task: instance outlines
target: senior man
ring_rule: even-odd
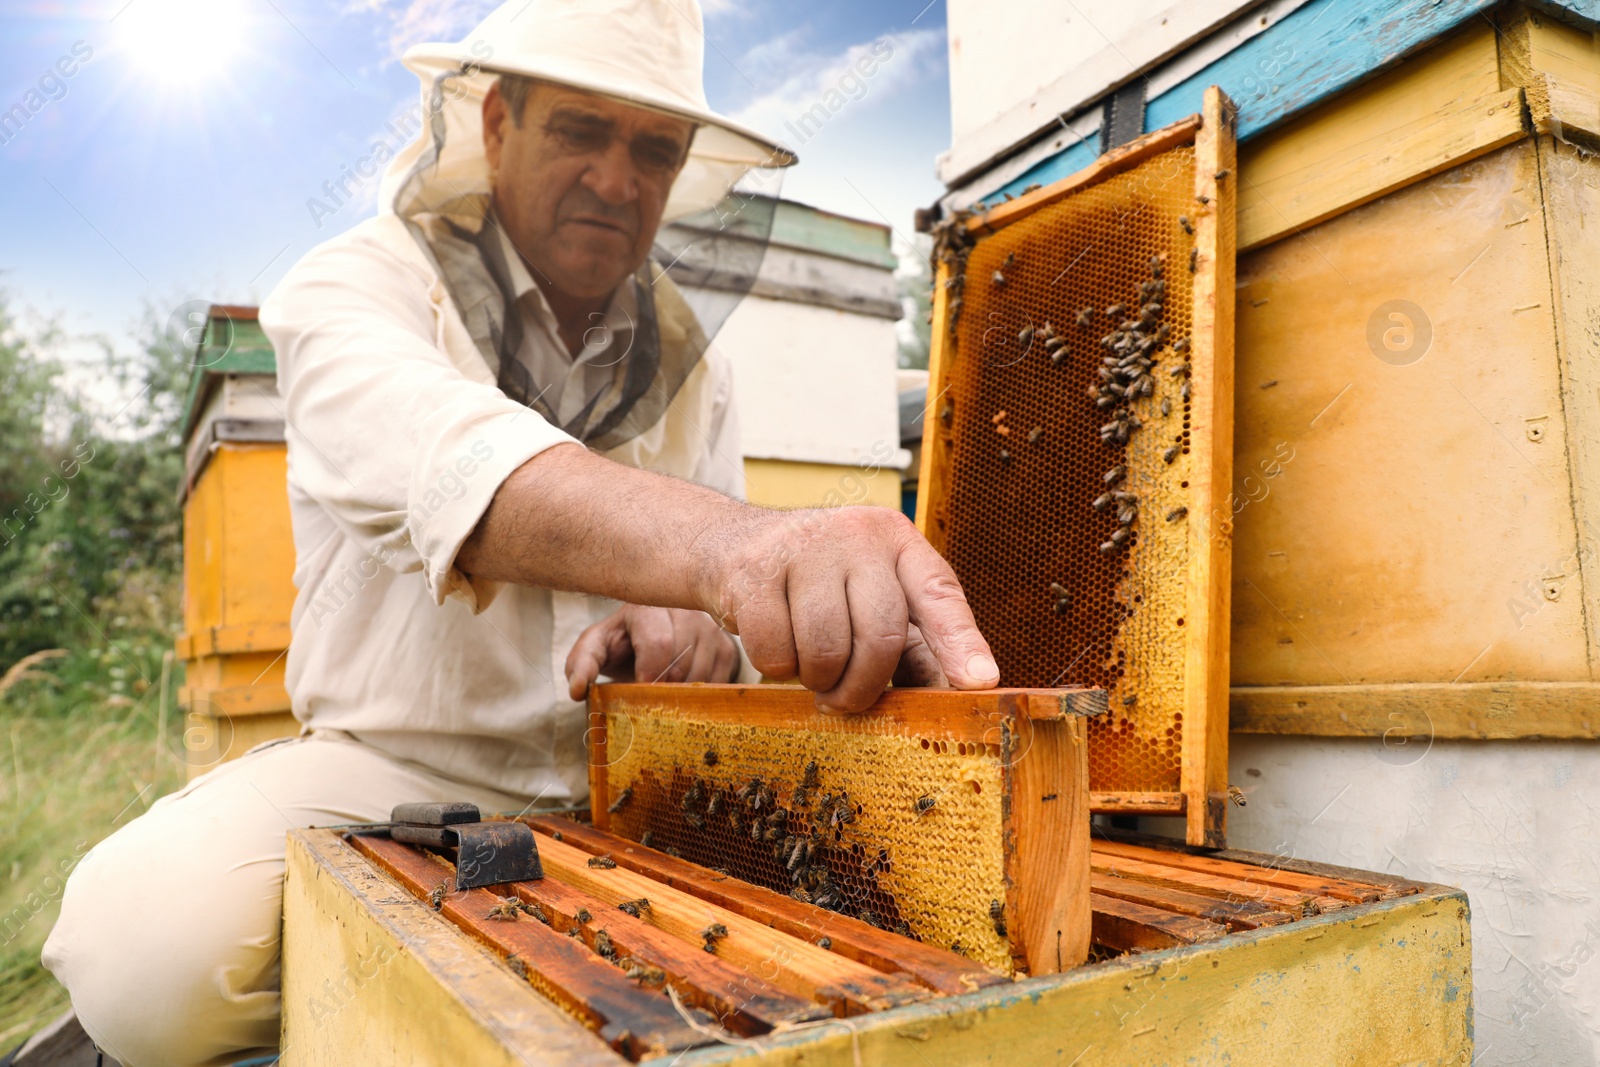
[[[752,165],[793,161],[784,151],[709,111],[703,98],[699,14],[692,0],[514,0],[457,45],[418,46],[405,59],[422,78],[429,121],[385,176],[379,215],[305,256],[261,310],[277,354],[285,411],[298,595],[286,679],[303,735],[264,746],[190,784],[92,850],[71,879],[44,955],[97,1044],[129,1067],[223,1064],[278,1046],[278,954],[285,831],[296,827],[383,819],[397,801],[461,799],[495,811],[582,802],[586,794],[581,696],[597,676],[726,681],[745,673],[802,681],[827,709],[865,709],[892,679],[982,688],[999,675],[950,569],[897,512],[867,508],[781,513],[746,506],[728,366],[650,252],[659,222],[714,203]]]

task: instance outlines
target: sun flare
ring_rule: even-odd
[[[127,53],[141,73],[159,83],[170,86],[206,84],[225,72],[239,58],[249,25],[243,4],[235,0],[131,0],[117,19]]]

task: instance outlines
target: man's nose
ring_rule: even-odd
[[[617,205],[625,204],[637,200],[639,193],[638,181],[639,175],[632,158],[629,144],[623,137],[613,137],[605,151],[595,158],[584,175],[584,184],[608,204]]]

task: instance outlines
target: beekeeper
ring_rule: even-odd
[[[495,812],[582,802],[587,790],[581,698],[596,677],[715,681],[798,677],[828,709],[862,710],[893,678],[982,689],[999,675],[951,570],[898,512],[873,508],[778,513],[746,505],[730,369],[653,248],[660,223],[699,212],[708,241],[753,229],[734,214],[758,202],[735,187],[750,168],[792,164],[787,151],[709,110],[702,86],[702,30],[695,0],[513,0],[459,43],[415,46],[404,61],[423,81],[424,130],[385,172],[378,216],[308,253],[262,306],[261,321],[276,350],[288,446],[288,487],[297,560],[287,685],[302,736],[265,745],[189,784],[91,850],[70,880],[43,961],[67,989],[88,1035],[126,1067],[219,1064],[271,1052],[279,1041],[279,931],[286,832],[292,828],[384,819],[398,801],[464,800]]]

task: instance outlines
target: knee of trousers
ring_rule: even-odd
[[[43,962],[68,990],[81,1024],[107,1054],[127,1066],[204,1064],[241,1049],[270,1049],[277,1044],[279,997],[276,984],[284,850],[280,819],[276,843],[258,840],[254,848],[218,833],[194,835],[192,814],[181,804],[160,805],[106,839],[86,855],[67,882],[58,921],[44,947]]]

